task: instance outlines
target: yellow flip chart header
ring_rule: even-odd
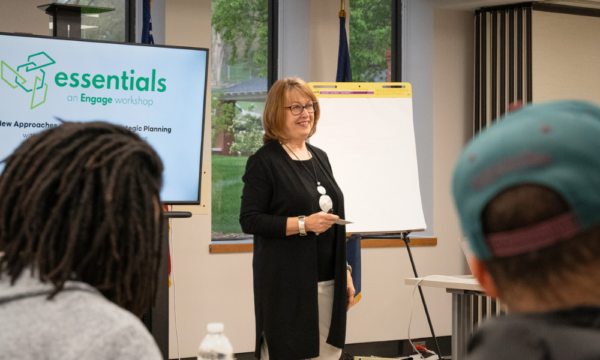
[[[310,82],[309,86],[317,98],[412,98],[412,87],[410,83],[392,82],[388,83],[380,82],[382,83],[355,82]]]

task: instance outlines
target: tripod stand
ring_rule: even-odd
[[[354,234],[354,236],[367,237],[374,240],[381,239],[396,239],[399,237],[403,240],[406,246],[409,256],[413,271],[415,277],[418,278],[418,276],[414,261],[410,247],[410,240],[408,236],[412,231],[402,231],[404,232],[395,233],[368,235]],[[424,296],[422,291],[421,286],[418,286],[420,295],[424,308],[428,322],[431,333],[436,347],[436,351],[440,360],[443,360],[438,342],[434,330],[428,310]]]

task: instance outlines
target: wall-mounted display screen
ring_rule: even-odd
[[[6,158],[25,139],[35,133],[60,124],[57,118],[69,121],[104,121],[125,126],[145,139],[156,149],[164,164],[164,183],[160,199],[166,204],[200,204],[201,162],[206,93],[208,50],[202,49],[139,45],[0,34],[0,160]]]

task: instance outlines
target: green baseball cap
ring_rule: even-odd
[[[455,167],[453,177],[453,195],[459,214],[463,231],[468,238],[472,250],[476,257],[483,260],[498,257],[514,256],[547,247],[600,223],[600,108],[590,103],[575,101],[561,101],[528,106],[507,115],[475,136],[462,152]],[[492,198],[508,187],[524,183],[544,185],[557,192],[569,205],[572,211],[532,226],[503,233],[483,234],[481,216],[485,207]]]

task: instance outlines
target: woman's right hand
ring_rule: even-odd
[[[305,228],[307,232],[315,232],[317,235],[326,231],[333,225],[335,220],[339,219],[339,216],[323,212],[319,212],[311,215],[305,218]]]

